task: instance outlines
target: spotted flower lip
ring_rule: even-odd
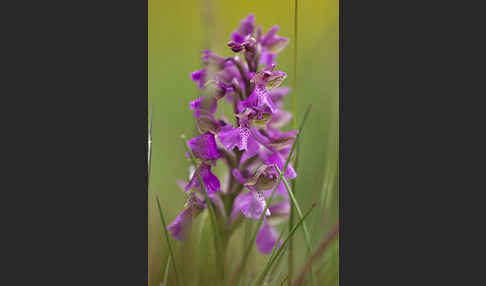
[[[236,147],[241,151],[246,151],[248,156],[252,156],[258,153],[259,149],[259,146],[256,140],[251,136],[250,129],[246,127],[240,126],[239,127],[225,126],[220,131],[217,136],[217,137],[223,146],[226,150],[231,151]]]
[[[264,196],[261,192],[254,191],[250,191],[248,194],[243,192],[238,195],[235,200],[233,206],[233,212],[232,217],[236,216],[240,212],[245,216],[249,218],[254,220],[258,220],[263,213],[266,206],[266,202]],[[265,216],[270,216],[271,214],[268,208],[265,213]]]

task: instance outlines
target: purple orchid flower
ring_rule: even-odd
[[[275,199],[267,209],[267,201],[278,181],[279,175],[273,166],[277,165],[282,171],[289,154],[291,145],[295,141],[296,131],[283,132],[279,130],[291,119],[292,115],[283,109],[283,100],[290,91],[288,87],[279,87],[287,75],[284,71],[275,70],[277,56],[288,43],[288,39],[277,35],[278,25],[274,26],[264,35],[260,25],[255,26],[254,14],[249,14],[231,34],[228,45],[233,52],[243,54],[225,58],[205,49],[201,55],[202,68],[191,73],[191,77],[203,94],[189,103],[200,134],[187,142],[197,161],[197,166],[191,166],[189,182],[181,181],[177,182],[189,196],[184,209],[171,223],[167,228],[175,239],[180,240],[185,238],[195,216],[202,212],[207,206],[201,195],[201,187],[196,171],[200,174],[203,183],[207,191],[209,198],[216,208],[216,214],[230,233],[235,223],[245,219],[258,220],[263,214],[263,221],[256,238],[257,249],[264,254],[270,254],[278,238],[278,231],[273,227],[277,223],[288,218],[290,207],[288,194],[282,181],[277,187]],[[211,168],[221,159],[228,168],[222,184]],[[287,180],[295,178],[297,174],[290,163],[284,175]],[[230,116],[226,116],[217,108],[225,104],[230,104],[233,112]]]
[[[274,103],[266,87],[271,88],[269,89],[278,87],[287,76],[285,72],[279,71],[272,71],[276,66],[272,66],[258,73],[249,81],[255,84],[255,88],[249,98],[242,102],[243,107],[251,108],[262,113],[267,113],[272,114],[278,112],[278,107]]]

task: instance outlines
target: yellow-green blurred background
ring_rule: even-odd
[[[193,114],[188,105],[190,101],[199,95],[196,84],[190,80],[190,72],[201,68],[201,50],[210,49],[223,56],[229,56],[233,54],[226,45],[230,34],[249,13],[254,13],[256,24],[261,24],[264,33],[275,24],[280,24],[279,35],[290,38],[290,43],[277,59],[279,69],[287,72],[288,77],[282,85],[291,87],[294,79],[293,67],[294,31],[294,0],[249,0],[243,1],[203,0],[182,0],[174,1],[148,0],[148,79],[149,101],[153,106],[153,137],[151,174],[149,192],[149,286],[159,286],[163,275],[168,253],[154,197],[159,196],[167,220],[171,221],[183,207],[185,196],[176,183],[177,179],[187,179],[189,162],[185,158],[185,152],[179,136],[184,133],[189,137],[195,136]],[[338,139],[339,49],[338,0],[299,0],[297,67],[297,122],[299,123],[307,105],[312,103],[312,110],[303,132],[296,195],[303,210],[308,209],[312,202],[322,203],[328,189],[329,193],[325,211],[320,207],[307,222],[311,225],[314,245],[318,243],[338,219],[337,191],[338,163]],[[176,251],[188,285],[195,285],[198,280],[204,281],[197,260],[188,252],[206,246],[198,245],[199,239],[186,243],[175,243]],[[305,259],[305,244],[300,230],[295,239],[296,254],[295,271],[299,270]],[[266,257],[253,250],[250,271],[258,273],[266,261]],[[241,251],[236,237],[230,246],[228,258],[235,261]],[[286,98],[286,109],[292,110],[294,92]],[[337,285],[337,279],[321,280],[319,285]],[[169,276],[169,285],[173,285],[173,277]],[[332,262],[335,268],[337,257],[333,257]],[[328,266],[323,270],[336,271]],[[241,231],[234,236],[242,236]]]

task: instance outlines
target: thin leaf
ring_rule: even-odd
[[[270,268],[275,261],[283,252],[285,248],[285,247],[289,241],[293,236],[294,235],[296,230],[302,225],[303,225],[305,219],[311,212],[315,207],[317,203],[313,203],[311,207],[309,209],[305,214],[294,227],[289,234],[285,240],[280,248],[278,248],[277,252],[267,263],[264,269],[259,276],[259,277],[256,281],[256,285],[259,285],[265,278]]]
[[[283,286],[284,284],[287,280],[289,276],[287,275],[281,283],[280,286]]]
[[[173,249],[167,229],[166,221],[162,211],[158,197],[156,195],[156,200],[162,222],[163,229],[166,239],[169,249],[171,258],[173,265],[177,283],[177,285],[184,285],[183,280],[179,278],[179,273],[177,270],[176,262],[174,253]]]
[[[258,232],[261,226],[266,212],[271,203],[272,203],[275,192],[282,179],[281,174],[273,190],[269,199],[266,203],[266,205],[258,221],[257,226],[253,234],[252,234],[250,242],[245,251],[240,265],[235,271],[231,280],[231,285],[237,285],[242,272],[244,271],[249,254],[250,254]],[[296,143],[297,143],[301,135],[304,126],[311,109],[311,105],[309,105],[307,109],[302,122],[297,133],[296,138],[293,144],[284,166],[284,172],[286,171],[291,158],[294,152],[296,147]]]
[[[294,257],[293,252],[293,240],[291,240],[289,244],[288,257],[288,273],[287,278],[289,278],[290,283],[291,283],[293,275]],[[290,204],[289,225],[288,223],[289,231],[293,228],[294,214],[294,209],[292,201],[291,200]],[[294,166],[296,173],[298,173],[298,167],[300,151],[300,143],[301,145],[300,141],[297,145],[296,152],[296,158]],[[295,178],[292,182],[292,187],[294,191],[297,189],[295,189],[297,178]]]
[[[163,286],[167,286],[167,282],[168,276],[169,268],[171,261],[171,256],[169,256],[167,262],[164,275]]]
[[[152,116],[153,118],[152,104],[150,104],[150,120],[148,138],[148,159],[147,178],[147,185],[149,184],[150,176],[151,163],[152,155],[151,149],[152,143]]]
[[[282,178],[286,189],[290,197],[291,197],[292,203],[295,207],[300,218],[301,220],[303,216],[300,206],[293,193],[286,179],[283,175],[282,171],[279,169],[277,165],[274,165],[274,167]],[[311,245],[310,236],[306,225],[304,222],[303,227],[303,229],[306,242],[306,243],[308,250],[312,250]]]
[[[272,249],[271,256],[270,255],[270,260],[271,260],[276,252],[276,251],[278,248],[278,246],[285,232],[285,230],[282,230],[277,240]]]
[[[283,255],[281,255],[273,264],[271,268],[269,276],[270,278],[272,277],[276,278],[281,276],[280,275],[283,271],[284,270],[283,268],[281,269],[280,270],[276,276],[275,273],[279,267],[281,263],[283,260]],[[292,238],[287,246],[287,248],[291,249],[289,248],[291,241],[292,243]],[[269,280],[270,283],[273,280]],[[276,253],[276,250],[275,251]],[[288,274],[287,275],[288,277]]]

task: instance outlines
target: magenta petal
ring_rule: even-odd
[[[218,139],[225,149],[231,152],[238,143],[240,141],[238,128],[234,128],[231,126],[226,126],[222,128],[221,128],[220,132],[217,135]]]
[[[244,42],[244,37],[242,36],[237,32],[232,32],[231,34],[231,38],[235,43],[239,43],[240,44]]]
[[[250,136],[247,141],[247,149],[245,153],[246,157],[248,158],[253,156],[257,154],[259,150],[260,146],[258,142],[255,140],[253,136]]]
[[[220,189],[220,184],[219,180],[211,171],[210,166],[207,166],[200,171],[202,178],[207,190],[208,194],[209,195],[210,195],[216,192]]]
[[[261,192],[252,191],[246,195],[242,198],[241,207],[241,212],[246,216],[251,219],[258,220],[262,214],[266,206],[266,202],[264,197]],[[267,216],[271,215],[270,210],[269,212],[268,208],[265,214]]]
[[[257,107],[258,105],[258,96],[256,92],[252,92],[248,98],[241,102],[242,107],[244,108],[248,108]]]
[[[205,69],[200,69],[202,70],[198,70],[191,73],[191,78],[194,82],[198,83],[198,88],[200,89],[204,89],[206,73]]]
[[[271,225],[265,222],[260,229],[257,235],[256,240],[256,244],[259,251],[264,254],[270,254],[277,240],[279,235],[276,229],[271,226]],[[281,244],[281,240],[279,243],[279,248]]]
[[[247,180],[239,170],[235,168],[235,169],[232,170],[232,173],[235,178],[242,184],[245,184]]]
[[[261,55],[259,62],[260,65],[270,66],[277,63],[276,62],[275,60],[276,58],[276,54],[268,52],[269,51],[264,50]]]
[[[290,88],[288,87],[277,87],[275,88],[268,91],[268,92],[271,98],[274,103],[278,103],[284,99],[286,95],[290,92]]]
[[[270,42],[275,36],[279,29],[279,25],[274,25],[263,37],[261,41],[262,46],[265,46],[269,44]]]
[[[233,203],[233,208],[230,217],[230,223],[234,221],[235,219],[239,217],[242,206],[246,204],[247,198],[247,194],[246,194],[243,192],[241,192],[235,199]]]
[[[209,50],[203,50],[202,54],[201,59],[205,65],[207,65],[211,63],[216,63],[219,67],[223,67],[223,66],[225,63],[225,59],[219,56],[218,56],[211,51]]]
[[[242,151],[247,149],[247,145],[250,134],[250,132],[248,128],[243,127],[239,127],[233,128],[228,127],[221,130],[217,135],[219,140],[225,149],[229,151],[233,150],[235,146]]]
[[[204,134],[193,138],[189,140],[188,144],[195,156],[198,158],[211,160],[220,158],[221,155],[217,147],[215,139],[213,134],[209,132]]]
[[[262,96],[262,97],[261,101],[262,105],[268,107],[269,111],[273,114],[277,112],[278,110],[277,106],[274,104],[271,98],[267,92]]]
[[[277,152],[273,152],[272,154],[268,155],[264,159],[265,163],[269,165],[270,165],[276,164],[282,172],[285,165],[285,159]],[[287,170],[284,175],[285,175],[287,179],[293,179],[296,177],[296,173],[291,164],[289,163]]]
[[[269,113],[274,113],[278,111],[277,106],[273,102],[267,91],[266,87],[262,84],[258,84],[255,89],[252,93],[247,99],[242,102],[243,107],[252,108],[263,111]]]
[[[185,205],[184,209],[167,227],[168,231],[172,232],[172,236],[177,240],[184,240],[186,236],[188,230],[192,222],[193,217],[198,216],[205,207],[205,205],[203,201],[197,197],[197,195],[193,193],[190,193]]]
[[[179,240],[184,240],[186,236],[187,232],[192,220],[192,214],[191,210],[187,209],[185,209],[167,226],[167,230],[171,232],[174,239]]]
[[[247,17],[240,22],[240,25],[238,29],[238,33],[243,36],[253,33],[254,27],[254,16],[251,12]]]
[[[268,125],[272,128],[276,128],[274,129],[280,128],[284,126],[291,120],[292,116],[293,115],[289,112],[282,110],[279,111],[273,115]]]
[[[273,216],[274,215],[288,215],[290,212],[290,203],[287,201],[282,201],[284,202],[275,203],[270,206],[269,209]]]
[[[211,172],[211,168],[210,165],[205,164],[201,164],[200,168],[199,166],[199,171],[202,179],[207,191],[208,195],[210,195],[217,192],[220,188],[220,183],[218,178]],[[195,172],[187,186],[186,185],[185,190],[186,192],[192,188],[199,190],[201,190],[201,188],[197,175],[197,173]]]

